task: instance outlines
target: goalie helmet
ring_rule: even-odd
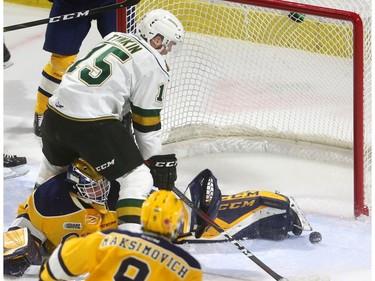
[[[183,205],[182,201],[175,196],[175,194],[170,191],[164,190],[159,190],[152,193],[144,202],[142,206],[141,217],[141,222],[142,226],[145,231],[157,233],[172,239],[176,237],[179,230],[182,225],[183,221]]]
[[[183,27],[181,23],[174,15],[167,11],[162,9],[157,9],[146,13],[137,25],[137,35],[146,41],[150,44],[152,39],[158,34],[163,37],[162,43],[162,47],[159,51],[159,53],[166,49],[170,49],[174,45],[181,43],[184,35],[184,31]]]
[[[96,171],[88,162],[80,158],[75,160],[68,168],[67,175],[67,180],[73,183],[72,190],[75,193],[80,197],[88,200],[88,203],[95,204],[102,206],[106,206],[107,201],[110,190],[110,182]]]

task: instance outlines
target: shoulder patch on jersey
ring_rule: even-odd
[[[82,223],[70,222],[64,222],[63,224],[63,228],[67,230],[81,230],[83,228]]]

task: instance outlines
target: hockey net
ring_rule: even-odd
[[[163,140],[165,144],[196,138],[225,139],[235,140],[235,146],[241,150],[264,150],[317,160],[352,165],[354,174],[354,210],[356,216],[369,213],[371,178],[371,48],[371,4],[369,0],[300,0],[293,2],[267,0],[239,1],[199,0],[180,0],[148,1],[140,1],[136,8],[136,19],[151,9],[162,8],[170,11],[180,19],[186,31],[186,37],[180,50],[168,58],[172,71],[172,80],[166,97],[163,115]],[[130,31],[134,30],[133,23],[127,25]]]

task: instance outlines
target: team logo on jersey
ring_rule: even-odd
[[[63,224],[63,228],[66,229],[70,230],[73,229],[78,230],[76,229],[81,230],[82,228],[82,224],[80,223],[70,222],[66,222]]]
[[[85,218],[85,225],[98,225],[100,224],[102,220],[100,215],[98,214],[96,215],[86,215]]]
[[[62,108],[65,107],[58,102],[56,102],[55,105],[55,107],[60,108]]]

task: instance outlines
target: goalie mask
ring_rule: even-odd
[[[101,175],[86,161],[80,158],[74,161],[69,167],[67,173],[67,180],[73,183],[72,190],[75,193],[85,201],[93,205],[93,207],[102,213],[105,213],[108,197],[110,190],[110,182]]]
[[[177,198],[175,194],[170,191],[164,190],[159,190],[152,193],[144,202],[142,206],[141,215],[141,223],[144,230],[150,232],[157,233],[167,237],[173,240],[177,235],[177,233],[182,225],[183,221],[183,204],[181,200]]]
[[[181,23],[174,15],[167,11],[162,9],[156,9],[158,10],[153,10],[145,14],[144,16],[137,25],[137,35],[146,41],[150,44],[152,39],[157,35],[160,35],[162,38],[162,48],[157,50],[159,53],[164,54],[165,50],[171,51],[172,46],[176,45],[179,43],[181,43],[184,35],[184,31],[183,27]]]

